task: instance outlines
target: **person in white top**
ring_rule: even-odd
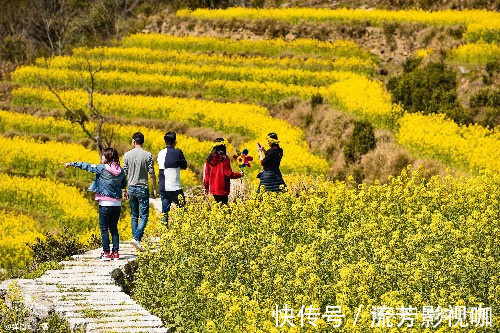
[[[175,132],[167,132],[164,137],[166,147],[158,153],[159,177],[159,190],[162,203],[162,222],[168,229],[168,214],[173,203],[180,207],[184,205],[184,195],[180,179],[180,169],[187,169],[187,162],[181,149],[175,148],[177,143]]]

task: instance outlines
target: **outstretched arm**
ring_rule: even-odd
[[[100,170],[96,167],[99,165],[95,164],[91,164],[86,162],[72,162],[68,163],[64,163],[65,165],[65,167],[67,167],[71,166],[75,168],[79,168],[85,171],[93,173],[98,173],[99,171]]]
[[[240,172],[236,173],[232,171],[230,161],[231,160],[227,159],[223,162],[224,164],[224,176],[230,179],[237,179],[243,177],[243,172]]]

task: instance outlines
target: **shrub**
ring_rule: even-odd
[[[311,106],[314,107],[318,105],[324,104],[323,103],[323,96],[320,94],[313,94],[311,97]]]
[[[435,113],[444,113],[450,118],[459,123],[468,124],[472,122],[472,117],[463,109],[459,103],[456,91],[457,82],[455,72],[449,68],[443,63],[430,63],[423,67],[418,67],[413,59],[405,64],[405,73],[390,80],[387,86],[392,93],[392,99],[394,103],[400,103],[408,112],[423,112],[424,114]]]
[[[423,58],[421,57],[415,57],[415,56],[407,59],[403,64],[403,69],[404,73],[409,73],[415,70],[422,62]]]
[[[488,106],[486,107],[500,108],[500,89],[493,90],[491,89],[483,89],[476,94],[471,97],[470,102],[470,107],[483,107]]]
[[[354,121],[354,129],[352,134],[346,143],[343,150],[345,159],[348,162],[353,163],[360,160],[361,156],[365,154],[369,151],[375,148],[376,144],[375,136],[373,127],[371,123],[367,121]]]
[[[33,265],[37,266],[40,264],[52,261],[61,261],[72,255],[84,253],[86,249],[85,245],[81,243],[77,235],[64,227],[60,235],[56,236],[46,232],[46,239],[44,240],[37,238],[35,243],[28,245],[33,252]]]
[[[25,61],[27,58],[27,44],[25,40],[20,37],[11,36],[4,38],[0,45],[0,59],[3,60],[12,62],[17,63]]]

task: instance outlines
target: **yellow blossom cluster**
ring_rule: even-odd
[[[50,116],[46,117],[38,117],[25,114],[4,111],[0,109],[0,132],[4,132],[13,131],[22,133],[23,135],[38,134],[46,134],[55,137],[63,134],[68,135],[73,139],[83,139],[88,138],[77,124],[73,124],[68,120],[55,118]],[[143,147],[152,152],[154,156],[165,147],[164,137],[165,131],[150,128],[143,126],[125,125],[114,123],[108,123],[104,125],[105,133],[113,133],[113,142],[129,143],[131,139],[132,134],[139,131],[145,135],[146,140]],[[208,141],[200,141],[193,137],[182,134],[177,134],[178,147],[182,149],[184,154],[189,162],[199,166],[203,164],[206,156],[210,150],[212,143]],[[95,127],[95,123],[89,123],[86,128],[92,132]]]
[[[500,195],[500,175],[489,171],[473,177],[436,176],[426,180],[420,170],[410,173],[405,170],[400,176],[391,178],[386,185],[372,185],[304,179],[289,180],[291,191],[277,195],[273,193],[254,194],[225,208],[200,198],[193,198],[183,210],[177,210],[171,215],[172,225],[162,239],[160,251],[140,255],[135,295],[140,304],[157,312],[163,321],[173,325],[182,324],[186,331],[205,330],[213,332],[330,332],[336,329],[321,316],[316,328],[304,320],[304,327],[300,330],[301,316],[297,314],[303,306],[312,306],[324,315],[327,306],[341,306],[343,316],[341,330],[347,332],[385,332],[390,330],[372,328],[371,306],[416,307],[421,315],[423,306],[454,307],[458,305],[493,307],[493,329],[499,325],[500,316],[494,311],[500,307],[498,275],[500,259],[496,243],[500,221],[498,206]],[[285,304],[294,309],[293,327],[287,324],[277,328],[273,310],[284,308]],[[416,331],[427,332],[420,316],[415,321]],[[435,331],[448,332],[449,328],[446,320]],[[359,305],[363,305],[356,326],[353,325]],[[401,318],[393,317],[390,321],[395,328]],[[404,324],[399,331],[406,332],[414,331]],[[178,302],[173,308],[170,301],[175,298]]]
[[[451,51],[450,59],[458,63],[477,64],[485,64],[489,62],[500,62],[500,44],[475,43],[461,45]]]
[[[284,120],[276,119],[269,116],[266,109],[255,105],[236,103],[221,103],[190,98],[161,97],[95,94],[95,105],[108,114],[130,117],[157,118],[155,119],[168,118],[174,120],[183,121],[198,127],[209,127],[226,132],[238,133],[252,138],[252,141],[245,143],[247,148],[257,147],[257,142],[266,143],[266,134],[272,132],[279,133],[280,141],[285,153],[282,163],[283,168],[289,172],[323,173],[327,168],[326,160],[311,154],[304,139],[304,133],[298,128],[292,126]],[[21,87],[12,92],[12,102],[21,105],[40,105],[52,108],[60,108],[57,98],[47,89],[39,88]],[[67,105],[78,109],[84,107],[88,101],[85,92],[69,90],[60,92],[61,96]]]
[[[167,64],[195,64],[206,65],[235,66],[249,68],[277,68],[284,69],[291,68],[302,69],[310,71],[321,71],[328,70],[349,71],[363,73],[372,73],[375,66],[371,58],[355,56],[350,57],[342,56],[327,58],[283,56],[277,57],[255,56],[243,56],[237,53],[202,53],[198,52],[194,53],[181,50],[155,50],[146,48],[132,47],[125,48],[119,47],[98,47],[93,49],[85,48],[77,48],[73,50],[73,56],[77,57],[102,60],[107,59],[134,61],[143,63],[152,64],[160,63]]]
[[[33,253],[25,243],[33,243],[38,238],[43,239],[45,238],[42,232],[40,232],[40,227],[37,221],[28,215],[0,209],[0,217],[2,221],[1,227],[3,231],[0,235],[0,268],[5,269],[9,271],[13,271],[24,268],[29,262]]]
[[[250,40],[237,40],[208,37],[185,36],[181,37],[162,34],[135,34],[125,37],[121,45],[121,47],[136,47],[147,48],[155,50],[174,50],[194,52],[211,53],[211,52],[222,53],[268,56],[277,57],[281,55],[306,56],[311,56],[328,58],[347,57],[358,57],[366,59],[370,57],[368,53],[360,48],[355,42],[347,40],[339,40],[332,42],[325,42],[314,39],[296,39],[292,41],[286,41],[282,39]]]
[[[262,9],[237,7],[222,10],[197,9],[193,11],[187,10],[179,10],[176,16],[205,19],[230,20],[234,19],[245,20],[273,20],[294,23],[302,21],[308,22],[349,23],[366,22],[373,25],[381,25],[387,22],[400,22],[419,23],[440,26],[450,26],[463,25],[467,27],[466,37],[471,41],[482,40],[494,43],[499,41],[500,33],[500,15],[497,11],[477,10],[448,10],[434,11],[412,10],[399,10],[395,11],[379,9],[351,9],[343,8],[339,9],[311,8],[268,8]]]
[[[84,180],[91,180],[94,178],[89,174],[79,172],[72,168],[66,169],[62,162],[81,161],[85,161],[91,163],[99,163],[98,153],[86,148],[79,144],[64,143],[51,141],[45,142],[40,142],[30,138],[17,137],[9,138],[0,137],[0,160],[2,161],[0,172],[13,172],[26,175],[34,175],[44,177],[63,177],[63,175]]]
[[[438,158],[453,165],[477,171],[481,169],[488,169],[500,172],[500,132],[496,129],[488,129],[476,124],[467,126],[457,124],[451,120],[447,119],[444,114],[424,115],[417,113],[404,115],[399,121],[399,129],[397,133],[397,139],[399,143],[413,151],[422,155]]]
[[[89,199],[83,195],[83,191],[71,186],[53,180],[37,177],[27,178],[0,173],[0,205],[4,205],[10,207],[35,213],[46,217],[44,226],[48,229],[53,228],[67,227],[79,232],[87,229],[95,223],[95,218],[96,210]]]
[[[201,65],[197,63],[190,64],[174,63],[156,63],[150,64],[139,61],[117,60],[96,60],[89,61],[94,68],[101,66],[105,70],[100,77],[107,77],[107,72],[114,72],[144,74],[158,74],[164,76],[185,77],[204,82],[217,80],[267,82],[269,81],[300,86],[310,85],[315,86],[321,86],[353,77],[360,76],[351,72],[323,71],[309,71],[302,69],[298,69],[290,68],[277,71],[275,67],[267,67],[263,68],[253,67],[243,68],[236,66],[213,64]],[[77,57],[62,56],[52,58],[49,60],[41,58],[37,60],[37,66],[51,68],[84,71],[87,65],[87,60]],[[38,73],[38,75],[44,75],[46,78],[46,73]],[[30,68],[30,72],[36,69]],[[149,87],[155,87],[153,83]]]

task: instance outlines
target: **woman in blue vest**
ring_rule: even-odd
[[[127,182],[125,174],[120,165],[118,151],[113,148],[105,148],[101,158],[101,164],[96,165],[84,162],[75,162],[65,163],[66,167],[72,167],[96,174],[95,180],[87,190],[95,193],[95,199],[99,205],[99,222],[101,233],[103,252],[99,259],[106,261],[113,259],[118,261],[119,257],[119,235],[117,227],[121,211],[122,195],[122,191],[126,188]],[[111,254],[110,247],[109,233],[111,233],[113,246]]]

